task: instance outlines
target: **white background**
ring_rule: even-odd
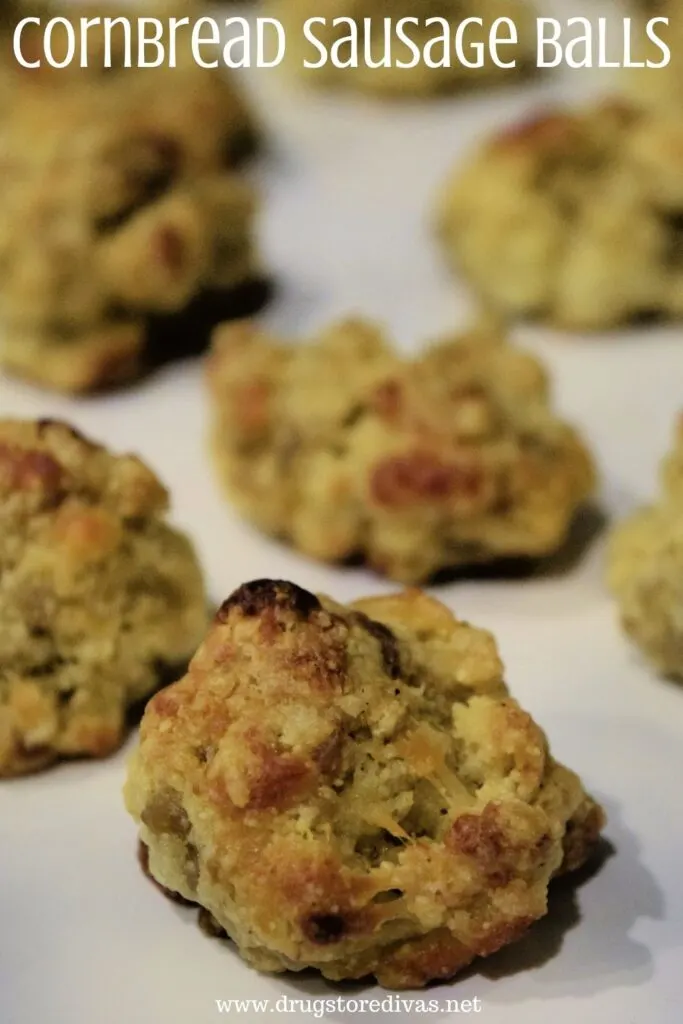
[[[524,940],[456,983],[429,991],[434,998],[481,998],[485,1024],[672,1024],[682,1018],[683,826],[679,780],[683,779],[683,690],[656,678],[622,636],[603,579],[603,536],[571,567],[524,581],[458,583],[437,591],[461,616],[493,630],[499,641],[513,692],[547,729],[556,754],[578,770],[610,814],[607,835],[617,850],[594,879],[553,901],[554,913]],[[320,97],[285,87],[278,73],[256,72],[247,76],[268,126],[269,150],[255,173],[265,193],[261,231],[265,256],[280,286],[266,319],[285,334],[304,335],[336,314],[361,313],[384,320],[404,350],[467,322],[467,292],[447,275],[429,229],[429,211],[435,187],[477,136],[543,104],[610,88],[610,74],[564,73],[500,93],[386,107],[347,97]],[[102,762],[62,766],[43,775],[0,785],[0,1021],[4,1024],[200,1024],[218,1020],[214,999],[339,994],[318,979],[260,976],[244,965],[230,945],[208,940],[195,928],[194,915],[165,901],[141,876],[135,860],[135,830],[120,801],[126,754]],[[259,536],[237,519],[218,491],[205,453],[207,406],[199,362],[177,366],[116,395],[80,400],[60,398],[14,381],[0,380],[1,415],[64,417],[117,450],[133,449],[143,455],[172,489],[175,520],[190,531],[201,555],[216,602],[250,577],[281,577],[343,599],[387,589],[387,584],[362,571],[337,570],[314,564]],[[669,444],[673,420],[683,402],[683,331],[677,327],[583,339],[520,328],[519,341],[540,354],[553,371],[559,409],[582,428],[596,453],[602,476],[601,508],[614,519],[653,493],[657,461]],[[606,5],[554,3],[558,14]],[[385,1014],[371,1019],[404,1022],[408,1014]],[[365,987],[347,995],[383,996]],[[293,1024],[313,1018],[291,1013]]]

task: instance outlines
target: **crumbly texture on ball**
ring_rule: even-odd
[[[153,69],[122,68],[123,52],[114,47],[112,70],[103,70],[103,36],[91,35],[88,68],[24,70],[14,60],[6,92],[11,97],[6,116],[0,116],[0,182],[4,199],[0,207],[0,362],[18,374],[66,391],[83,391],[109,385],[138,374],[145,363],[150,318],[180,313],[204,295],[228,295],[262,275],[252,235],[256,203],[251,187],[235,172],[235,159],[255,132],[249,111],[230,81],[193,63],[188,40],[178,41],[178,67]],[[26,35],[24,51],[30,52],[31,38]],[[122,47],[123,31],[112,37]],[[85,8],[84,14],[107,14]]]
[[[134,456],[113,456],[63,423],[1,420],[0,429],[0,776],[16,775],[42,768],[62,756],[104,756],[122,742],[127,708],[147,697],[194,653],[207,625],[207,606],[201,573],[189,540],[166,523],[167,493],[152,472]]]
[[[555,874],[581,866],[591,854],[603,823],[603,812],[585,792],[577,776],[551,758],[544,733],[508,693],[495,643],[489,634],[456,619],[446,607],[417,590],[342,606],[287,583],[263,580],[242,586],[225,602],[185,678],[157,694],[147,706],[125,789],[127,808],[138,822],[147,870],[161,886],[200,906],[213,932],[226,931],[248,963],[266,972],[315,968],[332,980],[374,975],[384,987],[406,988],[450,977],[477,956],[485,956],[517,938],[547,911],[548,884]]]
[[[512,128],[484,144],[447,183],[440,197],[437,218],[439,234],[449,261],[465,275],[488,305],[507,316],[539,319],[569,330],[597,330],[683,315],[683,126],[678,115],[654,114],[621,102],[609,102],[578,112],[557,110]]]
[[[266,532],[287,540],[307,555],[330,562],[361,558],[381,573],[402,582],[419,582],[441,569],[518,557],[540,557],[556,551],[565,540],[576,509],[593,489],[592,460],[578,435],[552,413],[545,372],[533,357],[507,344],[494,330],[483,329],[436,344],[414,360],[399,357],[376,326],[349,319],[330,328],[309,344],[285,345],[246,322],[217,332],[207,371],[214,410],[213,446],[216,462],[228,492],[242,513]]]
[[[529,73],[535,62],[535,10],[528,0],[423,0],[417,5],[409,0],[337,0],[333,10],[327,11],[314,0],[270,0],[270,8],[285,27],[288,42],[286,66],[312,86],[333,86],[353,89],[387,98],[397,96],[426,95],[471,88],[497,81],[514,80]],[[515,66],[502,68],[491,59],[488,47],[489,35],[498,18],[510,18],[516,26],[517,41],[500,46],[499,59]],[[442,18],[449,25],[449,44],[446,49],[452,66],[431,67],[423,58],[426,44],[444,35],[440,23],[427,25],[426,20]],[[482,18],[483,25],[470,23],[463,32],[462,48],[468,61],[477,62],[479,49],[483,47],[484,61],[482,67],[468,67],[457,59],[454,38],[458,27],[468,18]],[[419,18],[419,25],[405,24],[404,32],[418,47],[420,58],[418,62],[396,34],[395,26],[404,18]],[[321,60],[320,48],[306,39],[303,28],[306,21],[326,16],[326,24],[315,23],[311,30],[328,57],[324,65],[307,68],[305,62],[317,65]],[[384,21],[387,17],[392,22],[390,66],[370,66],[385,63]],[[350,66],[354,51],[348,41],[350,31],[358,32],[358,66]],[[427,57],[434,62],[443,61],[444,43],[435,43]],[[370,19],[371,34],[367,58],[364,42],[364,19]],[[510,39],[509,31],[501,28],[500,37]],[[400,62],[415,64],[408,68],[395,66]],[[331,56],[347,67],[336,67]],[[333,19],[347,19],[333,26]]]
[[[637,511],[613,530],[608,556],[608,582],[618,604],[623,628],[661,673],[683,681],[683,418],[678,424],[673,448],[663,461],[661,469],[661,494],[656,502]]]

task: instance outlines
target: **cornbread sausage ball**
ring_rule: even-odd
[[[96,389],[137,375],[146,367],[152,324],[159,318],[171,318],[199,306],[222,310],[215,320],[254,311],[244,305],[241,292],[263,276],[253,237],[256,202],[252,189],[235,171],[235,157],[254,128],[249,111],[229,80],[195,65],[189,52],[179,46],[177,68],[102,70],[101,39],[93,36],[89,68],[23,70],[14,61],[7,117],[0,117],[0,182],[4,199],[0,205],[0,363],[15,373],[56,389],[78,392]],[[170,325],[160,347],[170,349]],[[113,39],[123,44],[123,32]],[[115,48],[114,60],[124,58]]]
[[[139,824],[144,864],[160,886],[199,906],[212,931],[229,935],[246,961],[264,972],[314,968],[333,981],[375,975],[382,986],[405,989],[452,976],[477,956],[486,956],[514,940],[547,911],[548,884],[555,875],[581,866],[590,856],[603,823],[602,811],[584,790],[578,777],[551,757],[544,733],[508,693],[492,635],[456,619],[445,606],[416,590],[342,605],[288,583],[263,580],[241,586],[224,604],[184,678],[156,695],[147,706],[125,789],[127,808]]]
[[[189,539],[165,523],[168,495],[153,473],[135,456],[114,456],[61,422],[1,420],[0,435],[0,776],[17,775],[43,768],[59,758],[85,755],[99,758],[115,750],[123,739],[127,707],[149,696],[169,673],[188,662],[208,623],[201,571]]]
[[[529,0],[423,0],[417,5],[406,0],[336,0],[334,8],[321,8],[316,0],[271,0],[270,7],[286,29],[289,68],[312,86],[327,85],[350,88],[388,98],[399,96],[420,96],[465,89],[506,80],[514,81],[528,73],[535,62],[535,8]],[[450,44],[447,49],[450,65],[431,67],[424,55],[430,41],[443,38],[440,23],[427,24],[428,19],[443,18],[450,27]],[[516,29],[516,41],[512,39],[509,26],[500,26],[499,39],[508,41],[497,50],[499,60],[513,66],[502,67],[491,58],[489,41],[494,24],[501,18],[511,19]],[[419,24],[404,24],[403,31],[418,49],[418,61],[401,39],[395,27],[405,18],[417,19]],[[442,62],[444,46],[437,42],[425,55],[431,62]],[[354,51],[347,37],[355,31],[357,41],[357,66],[350,66]],[[304,25],[311,19],[319,19],[309,28],[318,43],[309,42],[304,33]],[[385,49],[385,19],[390,19],[390,47]],[[364,29],[366,19],[370,24],[370,37],[366,51]],[[461,25],[461,48],[463,59],[456,48],[456,35]],[[482,25],[463,21],[479,18]],[[400,63],[413,63],[411,68],[400,67]],[[333,56],[345,66],[336,67]],[[305,62],[316,64],[314,68],[305,68]],[[465,60],[482,67],[466,66]]]
[[[268,533],[284,539],[309,556],[333,563],[360,556],[379,572],[404,583],[424,580],[440,569],[552,554],[563,544],[577,509],[591,493],[594,477],[591,458],[578,435],[552,412],[545,373],[537,361],[487,329],[440,342],[415,359],[402,358],[392,350],[381,330],[366,321],[350,320],[334,324],[308,344],[286,345],[246,322],[217,331],[207,373],[213,407],[212,452],[228,494],[246,518]]]
[[[447,258],[471,283],[486,304],[509,318],[534,318],[570,330],[599,330],[683,315],[683,124],[677,114],[656,114],[622,102],[608,102],[578,111],[553,111],[505,131],[485,143],[445,184],[438,207],[438,230]]]
[[[657,501],[637,511],[614,529],[608,555],[608,581],[619,608],[623,628],[659,672],[683,681],[683,416],[677,424],[673,448],[663,461],[661,469],[661,492]]]

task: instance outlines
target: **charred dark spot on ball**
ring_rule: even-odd
[[[138,863],[141,869],[146,876],[150,877],[149,864],[149,850],[147,844],[140,840],[139,839],[137,849],[137,857]]]
[[[670,210],[663,215],[664,235],[664,256],[665,264],[669,267],[679,267],[683,261],[683,210]]]
[[[243,125],[239,129],[230,131],[224,142],[224,161],[228,167],[236,167],[255,155],[259,148],[260,137],[254,127],[249,125]]]
[[[225,939],[229,937],[227,932],[223,927],[216,919],[206,908],[200,907],[198,911],[198,924],[201,931],[206,935],[213,938]]]
[[[212,744],[203,744],[195,748],[195,756],[200,764],[205,765],[209,763],[215,755],[216,751],[216,747]]]
[[[226,622],[231,612],[238,609],[246,617],[256,617],[268,610],[278,609],[291,612],[303,619],[310,617],[313,613],[321,610],[320,602],[314,595],[290,582],[269,580],[255,581],[242,585],[223,603],[217,614],[217,621]]]
[[[392,631],[384,624],[372,619],[363,613],[354,613],[354,621],[360,626],[379,643],[383,662],[386,673],[392,680],[401,677],[401,662],[398,642]]]
[[[312,914],[303,922],[302,929],[307,938],[313,943],[324,945],[340,941],[346,933],[347,927],[345,920],[340,914]]]
[[[628,316],[627,325],[634,327],[644,327],[655,326],[663,323],[666,318],[665,311],[661,308],[649,307],[635,310]]]
[[[77,692],[77,687],[70,687],[59,691],[56,693],[56,703],[58,707],[63,708],[67,706],[72,700]]]
[[[337,772],[341,764],[344,741],[344,731],[340,728],[336,728],[320,743],[312,750],[311,759],[320,772],[331,774]]]

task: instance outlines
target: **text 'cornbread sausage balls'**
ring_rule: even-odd
[[[438,213],[439,233],[448,258],[465,275],[488,304],[509,317],[529,317],[571,330],[598,330],[683,315],[683,123],[678,116],[653,115],[626,103],[604,103],[580,112],[556,111],[504,132],[481,147],[463,168],[459,167],[442,192]]]
[[[208,623],[202,576],[189,540],[166,524],[167,493],[151,471],[134,456],[114,456],[62,423],[49,421],[29,422],[2,420],[0,432],[0,776],[22,774],[45,766],[59,757],[81,755],[102,756],[114,750],[122,740],[127,707],[151,694],[170,671],[184,665],[196,648]]]
[[[286,29],[288,67],[312,85],[337,85],[383,96],[425,95],[483,85],[527,75],[535,61],[535,14],[531,0],[423,0],[417,5],[406,0],[339,0],[328,11],[315,0],[271,0],[270,7]]]
[[[673,449],[663,461],[661,471],[661,494],[657,502],[636,512],[613,530],[608,558],[608,581],[619,606],[623,627],[658,670],[669,676],[683,680],[683,417],[678,424]]]
[[[93,37],[91,66],[27,70],[14,63],[9,112],[0,119],[0,322],[2,329],[0,363],[20,375],[65,391],[84,391],[115,383],[139,373],[146,363],[154,318],[168,318],[202,306],[221,306],[217,319],[254,312],[251,297],[245,307],[244,293],[262,276],[253,238],[255,196],[246,182],[234,172],[234,155],[251,129],[250,115],[233,86],[219,74],[199,68],[179,43],[177,67],[153,69],[117,66],[105,71],[97,37]]]
[[[578,777],[551,757],[543,732],[508,694],[494,640],[489,634],[457,620],[445,606],[417,591],[341,605],[287,583],[264,580],[242,586],[225,603],[184,679],[160,692],[147,706],[126,787],[127,807],[139,824],[146,868],[163,888],[199,905],[215,932],[226,931],[248,963],[266,972],[315,968],[332,980],[375,975],[382,985],[404,989],[451,976],[477,956],[486,956],[515,939],[547,911],[548,882],[558,873],[579,867],[590,856],[603,823],[602,811],[584,791]]]
[[[402,582],[421,581],[443,568],[517,557],[539,557],[556,551],[564,542],[576,509],[592,491],[592,460],[576,433],[552,414],[544,371],[536,360],[486,330],[439,343],[414,360],[403,359],[391,349],[381,331],[369,323],[351,320],[336,324],[307,345],[287,346],[246,323],[217,331],[208,371],[214,410],[213,447],[218,467],[230,496],[246,517],[270,534],[282,537],[310,556],[333,562],[361,556],[378,571]]]

